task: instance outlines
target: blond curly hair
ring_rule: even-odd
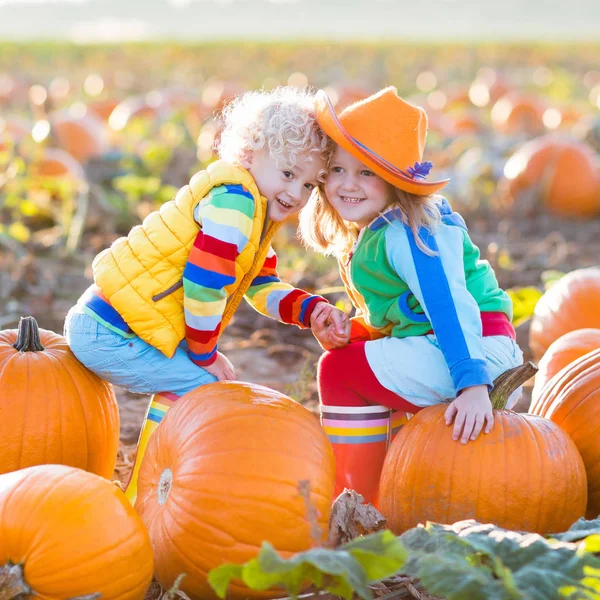
[[[223,109],[219,119],[223,127],[222,133],[216,147],[219,157],[225,161],[237,164],[250,153],[256,151],[266,151],[274,159],[280,168],[291,168],[295,166],[298,155],[308,153],[326,159],[327,155],[328,139],[316,122],[315,95],[311,89],[282,86],[269,91],[262,90],[247,92],[237,97]]]

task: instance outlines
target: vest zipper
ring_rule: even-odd
[[[183,286],[183,278],[177,282],[166,290],[156,295],[152,296],[152,301],[157,302],[167,296],[173,293],[178,289]]]

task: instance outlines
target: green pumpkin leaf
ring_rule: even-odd
[[[398,569],[406,560],[408,553],[399,539],[390,530],[383,530],[380,535],[376,535],[357,538],[345,544],[343,548],[359,561],[369,581],[379,581],[396,573]]]
[[[370,600],[372,596],[369,584],[398,573],[406,560],[407,553],[399,539],[390,532],[386,530],[356,539],[336,549],[316,548],[296,554],[288,558],[282,558],[268,542],[263,542],[258,556],[243,565],[225,564],[209,572],[208,581],[219,597],[224,598],[231,579],[239,579],[251,589],[262,590],[282,586],[293,599],[309,584],[349,600],[356,594],[364,600]]]
[[[548,540],[536,534],[524,534],[469,520],[448,526],[429,523],[406,532],[400,538],[410,554],[403,571],[407,574],[420,579],[427,591],[451,600],[458,600],[462,598],[500,600],[512,598],[524,598],[534,600],[550,600],[554,598],[600,598],[600,559],[584,550],[582,545],[553,539]]]
[[[571,526],[567,532],[562,533],[550,536],[554,539],[565,542],[578,542],[592,535],[600,535],[600,518],[592,520],[588,520],[581,518]]]
[[[241,579],[242,569],[244,568],[240,565],[232,564],[225,564],[211,570],[208,574],[208,581],[211,586],[219,598],[225,598],[229,584],[232,579]]]

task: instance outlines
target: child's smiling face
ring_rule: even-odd
[[[249,171],[256,183],[260,194],[266,198],[268,203],[268,215],[270,220],[279,222],[300,211],[306,204],[313,190],[317,187],[319,173],[325,169],[325,162],[318,154],[305,152],[297,155],[295,166],[290,168],[279,166],[274,158],[264,151],[260,150],[254,152],[248,157],[240,161],[241,165]]]
[[[393,186],[372,171],[351,154],[338,145],[332,155],[325,185],[326,195],[333,208],[337,211],[344,220],[358,224],[361,228],[366,226],[385,209],[393,198]]]

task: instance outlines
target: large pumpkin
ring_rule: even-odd
[[[299,482],[308,481],[310,486],[309,504],[315,511],[322,541],[326,537],[334,484],[334,460],[332,448],[317,419],[305,408],[282,394],[261,386],[238,382],[220,382],[200,387],[180,398],[150,440],[140,468],[137,499],[135,505],[149,531],[155,555],[155,578],[167,589],[181,572],[187,573],[180,588],[191,598],[217,598],[207,582],[207,573],[213,568],[227,562],[242,563],[256,556],[263,540],[268,541],[285,557],[315,545],[305,497],[299,492]],[[281,595],[281,591],[257,592],[245,588],[239,583],[230,587],[228,598],[269,597]]]
[[[51,331],[39,329],[34,318],[26,317],[20,321],[18,330],[0,331],[0,474],[35,465],[54,463],[77,467],[108,478],[112,477],[115,464],[119,438],[119,420],[118,407],[112,386],[85,368],[74,356],[63,337]]]
[[[588,328],[600,328],[600,267],[590,267],[573,271],[564,276],[553,285],[540,299],[536,305],[530,328],[529,343],[535,360],[539,361],[551,344],[564,334],[574,330]]]
[[[42,465],[0,476],[0,597],[6,600],[37,597],[46,600],[60,600],[98,593],[103,600],[142,600],[151,582],[153,566],[152,547],[145,527],[121,490],[108,480],[75,468],[58,465]]]
[[[506,410],[494,410],[495,425],[489,434],[483,434],[464,445],[452,439],[452,428],[445,424],[446,405],[437,405],[420,410],[404,426],[391,444],[383,466],[380,487],[381,512],[387,519],[389,526],[397,535],[427,520],[448,524],[472,518],[482,522],[491,522],[503,528],[541,533],[562,532],[585,513],[587,494],[585,467],[574,443],[564,431],[549,420]]]
[[[532,403],[530,411],[534,414],[550,419],[564,430],[574,442],[582,456],[586,468],[588,480],[588,499],[587,514],[588,518],[597,518],[600,514],[600,348],[577,359],[554,376],[543,389],[536,401]]]
[[[600,349],[600,329],[587,328],[571,331],[560,337],[551,344],[541,359],[538,365],[538,371],[535,378],[535,384],[532,391],[532,400],[534,403],[539,396],[544,386],[562,369],[577,359],[591,351],[596,349]]]
[[[559,216],[576,217],[588,217],[600,214],[600,184],[594,151],[586,144],[577,140],[550,134],[527,142],[513,154],[506,164],[504,170],[505,179],[501,184],[501,188],[505,190],[513,203],[518,204],[530,203],[532,209],[537,208],[537,199],[550,212]]]

